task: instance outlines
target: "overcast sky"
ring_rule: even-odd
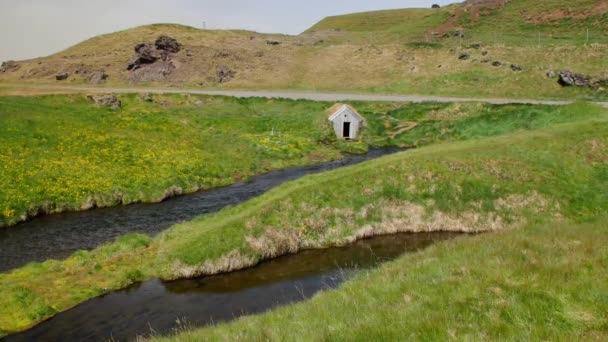
[[[32,58],[52,54],[91,37],[137,26],[154,23],[177,23],[201,28],[205,21],[207,28],[216,29],[236,28],[265,32],[295,34],[300,33],[325,16],[380,9],[415,7],[430,7],[434,2],[443,5],[456,1],[452,0],[413,0],[409,1],[389,0],[307,0],[294,2],[282,0],[138,0],[0,0],[0,61]]]

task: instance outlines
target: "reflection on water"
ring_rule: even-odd
[[[333,289],[359,270],[375,266],[382,262],[391,260],[407,252],[412,252],[428,246],[435,242],[450,239],[461,235],[452,233],[418,233],[378,237],[357,242],[348,247],[306,251],[265,262],[256,267],[227,274],[190,280],[167,282],[153,280],[91,300],[71,310],[61,314],[23,333],[7,337],[6,341],[102,341],[111,338],[122,341],[132,340],[138,336],[147,336],[151,334],[168,334],[178,327],[178,321],[185,321],[196,327],[234,319],[243,315],[259,313],[277,306],[303,300],[310,297],[320,290]]]

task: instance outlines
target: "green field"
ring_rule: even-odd
[[[445,141],[461,140],[507,133],[519,129],[535,129],[556,123],[574,121],[599,115],[600,109],[586,104],[577,104],[566,107],[472,104],[425,104],[353,103],[369,121],[360,142],[347,144],[337,142],[326,118],[325,110],[333,104],[307,101],[226,98],[173,95],[158,95],[155,103],[144,102],[136,95],[122,95],[123,109],[115,111],[96,107],[82,95],[58,95],[37,97],[0,97],[0,214],[0,226],[13,224],[33,215],[140,202],[156,202],[170,196],[229,184],[269,170],[314,163],[339,158],[341,151],[364,152],[369,144],[380,146],[419,146]]]
[[[505,269],[517,271],[511,260],[523,262],[519,242],[534,250],[535,241],[522,242],[525,236],[546,235],[538,244],[569,237],[568,226],[580,228],[582,245],[572,250],[578,254],[563,254],[564,262],[585,262],[577,256],[588,255],[590,263],[585,277],[572,277],[567,285],[572,289],[585,288],[580,306],[570,313],[591,313],[593,326],[605,327],[605,318],[599,315],[606,304],[600,288],[586,287],[588,277],[604,278],[606,264],[605,249],[585,248],[603,234],[601,218],[607,216],[608,190],[608,123],[605,110],[591,105],[578,104],[564,108],[521,106],[520,111],[529,114],[514,115],[510,106],[496,106],[495,125],[489,125],[483,111],[476,113],[478,120],[459,127],[459,120],[473,120],[467,115],[441,119],[451,132],[439,140],[430,129],[429,142],[448,141],[323,174],[310,176],[288,183],[244,204],[174,226],[155,239],[139,235],[129,235],[91,252],[79,252],[65,260],[31,264],[0,277],[0,321],[0,335],[21,330],[90,298],[154,277],[168,279],[218,273],[230,269],[254,265],[261,260],[307,248],[320,248],[343,244],[361,237],[405,231],[453,230],[470,232],[493,231],[502,232],[433,248],[418,279],[362,284],[360,279],[348,284],[341,290],[376,289],[368,299],[370,303],[394,300],[398,289],[417,286],[426,276],[437,275],[437,284],[451,267],[479,269],[459,286],[466,287],[465,299],[494,277],[488,270],[497,271],[488,255],[503,252]],[[518,309],[508,314],[529,333],[535,321],[527,320],[525,305],[543,305],[533,291],[512,298]],[[263,333],[278,339],[288,330],[277,329],[270,331],[244,327],[252,320],[269,319],[264,316],[239,321],[240,326],[221,327],[213,333],[228,334],[247,328],[248,335],[263,339]],[[530,336],[555,336],[559,333],[581,334],[595,330],[564,324]],[[429,306],[415,308],[421,337],[437,332],[424,324],[424,318],[438,313]],[[360,105],[363,113],[375,112],[384,115],[400,106],[395,104]],[[486,321],[470,315],[471,330],[493,336],[501,332],[486,330]],[[282,315],[290,310],[310,310],[323,296],[310,303],[281,310],[272,315]],[[328,300],[328,313],[357,304]],[[364,312],[371,322],[382,321],[390,311]],[[456,315],[476,307],[464,304],[451,310],[440,310],[445,315]],[[431,110],[424,116],[412,109],[411,120],[440,119]],[[410,260],[405,258],[376,272],[383,274]],[[335,320],[349,326],[348,316],[333,314]],[[466,247],[491,241],[485,251]],[[396,330],[382,330],[371,330],[370,334],[397,334]],[[555,223],[559,227],[545,235],[543,226]],[[549,258],[546,267],[550,269],[563,259]],[[430,303],[445,303],[443,298],[425,296]],[[315,319],[312,314],[299,316],[304,324]],[[365,321],[353,318],[353,323],[366,330]],[[537,286],[562,286],[555,280]],[[554,318],[551,308],[545,308],[548,319]],[[449,254],[469,250],[455,259]],[[310,330],[308,334],[323,334],[326,330]],[[513,336],[526,337],[516,331],[505,331]],[[542,115],[543,109],[553,111],[553,116]],[[414,141],[424,133],[411,133]],[[441,257],[450,261],[442,269]],[[547,245],[547,253],[554,253],[554,247]],[[467,104],[473,108],[487,105]],[[340,296],[340,291],[326,296]],[[456,105],[442,104],[446,109]],[[496,134],[500,137],[482,138]],[[410,297],[417,301],[415,292]]]

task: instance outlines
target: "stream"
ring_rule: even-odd
[[[12,227],[0,229],[0,272],[2,273],[34,261],[40,262],[50,259],[63,259],[80,250],[91,250],[120,236],[131,233],[141,233],[153,236],[161,232],[173,224],[190,220],[197,216],[218,211],[229,205],[236,205],[259,195],[285,182],[305,176],[359,163],[404,150],[396,148],[370,148],[369,153],[364,155],[348,155],[343,159],[309,166],[297,167],[272,172],[252,177],[250,182],[238,183],[225,187],[202,191],[187,195],[175,197],[157,204],[136,204],[76,212],[71,212],[42,216]]]
[[[347,247],[305,251],[298,254],[286,256],[264,262],[255,267],[227,274],[188,280],[165,282],[157,279],[149,281],[90,300],[45,322],[25,332],[8,336],[2,341],[131,341],[139,337],[162,336],[169,335],[185,327],[194,328],[232,320],[245,315],[261,313],[278,306],[305,300],[320,291],[333,289],[360,271],[374,267],[383,262],[395,259],[404,253],[417,251],[436,242],[462,236],[456,233],[418,233],[381,236],[357,242]]]

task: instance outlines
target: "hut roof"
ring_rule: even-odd
[[[342,113],[343,111],[348,110],[354,114],[359,120],[364,121],[366,120],[351,106],[346,104],[338,103],[336,103],[331,107],[327,110],[328,118],[330,121],[334,120],[336,116]]]

